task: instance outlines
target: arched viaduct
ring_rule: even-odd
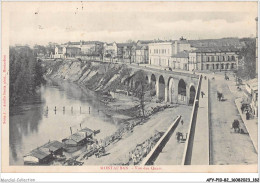
[[[142,70],[145,72],[146,76],[146,80],[154,91],[154,95],[156,95],[157,99],[162,100],[166,102],[184,104],[193,104],[196,92],[197,85],[198,83],[199,75],[189,73],[170,71],[148,68],[138,68],[138,70]],[[131,80],[131,86],[135,86],[137,81]]]

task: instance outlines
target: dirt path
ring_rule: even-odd
[[[170,108],[156,114],[149,119],[145,124],[138,126],[134,128],[134,132],[130,134],[129,135],[128,137],[124,137],[123,139],[116,143],[107,151],[107,155],[99,158],[97,158],[94,156],[90,157],[89,159],[85,161],[84,165],[107,165],[124,163],[128,161],[129,156],[129,152],[135,148],[137,144],[139,144],[143,142],[155,134],[156,131],[161,131],[165,132],[169,126],[174,120],[177,116],[177,115],[181,115],[183,116],[185,115],[190,116],[191,108],[190,106],[179,106],[175,108]]]
[[[217,165],[222,164],[257,164],[257,154],[254,149],[252,142],[248,134],[233,133],[233,130],[231,130],[231,125],[234,119],[239,119],[241,128],[246,132],[247,132],[235,105],[235,97],[230,91],[228,85],[228,81],[220,80],[210,81],[210,115],[211,123],[210,127],[211,141],[211,164]],[[217,91],[222,91],[226,100],[221,102],[217,101]]]

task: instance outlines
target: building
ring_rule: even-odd
[[[88,54],[102,54],[103,44],[102,42],[98,41],[80,41],[81,54],[83,55]]]
[[[69,58],[79,56],[81,52],[81,49],[76,46],[69,46],[65,45],[59,46],[59,45],[55,47],[55,53],[54,58]]]
[[[184,51],[180,52],[172,56],[172,59],[170,61],[169,67],[173,69],[189,70],[189,52],[187,51]]]
[[[247,81],[245,87],[247,92],[245,93],[247,94],[249,101],[250,99],[250,104],[252,111],[254,115],[254,116],[258,117],[258,78],[254,78],[254,79]]]
[[[142,63],[148,63],[149,57],[149,53],[148,49],[149,50],[147,45],[143,45],[145,46],[136,46],[135,53],[135,57],[134,62],[139,64]]]
[[[133,61],[131,61],[139,64],[142,63],[149,63],[149,51],[148,44],[155,42],[157,41],[151,40],[138,40],[135,47],[133,48],[135,48],[135,52],[133,57]]]
[[[182,38],[180,40],[174,41],[164,41],[166,42],[160,41],[152,43],[149,44],[149,64],[154,65],[165,67],[170,67],[171,64],[174,68],[174,61],[175,63],[178,59],[180,61],[180,58],[177,59],[176,55],[179,53],[191,51],[195,49],[196,48],[191,47],[191,46],[188,41]],[[181,59],[182,61],[183,59],[183,58]]]
[[[238,53],[239,55],[238,49],[237,49],[233,47],[204,47],[202,48],[198,48],[195,50],[191,51],[191,53],[189,53],[189,70],[206,70],[217,71],[221,71],[225,70],[226,71],[230,70],[234,70],[237,68],[238,62]]]
[[[114,41],[113,43],[104,43],[103,50],[103,59],[104,61],[108,61],[113,62],[115,60],[116,62],[117,56],[117,45]]]
[[[175,52],[174,51],[174,43],[172,42],[158,42],[154,43],[150,43],[149,46],[149,64],[152,65],[161,66],[165,67],[169,66],[169,63],[172,56]]]
[[[63,153],[63,144],[57,141],[50,141],[42,146],[37,148],[33,150],[29,153],[24,156],[24,163],[27,164],[46,164],[53,160],[55,155],[62,155]]]
[[[62,141],[66,146],[67,147],[72,147],[81,146],[87,143],[88,142],[88,138],[93,138],[94,131],[91,130],[87,128],[85,128],[81,130],[62,140]]]
[[[136,55],[135,54],[135,43],[117,43],[117,55],[118,61],[122,62],[129,63],[132,61],[132,56]]]
[[[64,58],[65,56],[65,52],[64,54],[63,47],[58,45],[56,46],[55,47],[55,51],[54,58]]]

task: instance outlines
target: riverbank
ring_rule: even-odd
[[[55,67],[55,72],[49,70],[49,77],[56,80],[70,82],[76,84],[86,93],[92,93],[95,98],[100,103],[99,110],[113,119],[117,127],[117,130],[104,138],[99,139],[99,146],[105,147],[106,154],[97,159],[95,156],[87,157],[85,156],[86,152],[84,152],[76,158],[77,161],[81,161],[85,164],[125,164],[129,163],[129,155],[136,149],[138,144],[149,144],[149,149],[151,149],[151,145],[156,143],[156,138],[158,141],[158,134],[163,134],[175,118],[179,115],[186,115],[190,112],[191,108],[190,106],[184,106],[184,105],[160,103],[155,96],[145,100],[145,116],[142,115],[140,99],[134,96],[135,90],[133,86],[126,85],[135,73],[132,73],[131,69],[126,68],[122,65],[103,64],[97,65],[98,64],[91,65],[90,63],[84,64],[77,62],[71,62],[69,63],[59,64],[59,67]],[[130,93],[128,87],[132,88]],[[118,91],[127,91],[125,92],[116,92]]]

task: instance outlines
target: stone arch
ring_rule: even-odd
[[[151,96],[155,96],[156,94],[156,78],[154,74],[152,74],[151,77],[150,82],[151,82],[150,86],[151,84]]]
[[[187,95],[187,91],[186,87],[187,85],[183,79],[180,79],[178,85],[178,101],[182,103],[186,103]]]
[[[158,93],[157,96],[158,94],[158,99],[166,100],[165,99],[165,80],[163,76],[161,75],[160,74],[158,81],[158,86],[157,84],[158,90],[157,88]]]
[[[191,104],[193,104],[195,100],[196,90],[193,84],[192,84],[189,89],[189,104],[193,105]]]

